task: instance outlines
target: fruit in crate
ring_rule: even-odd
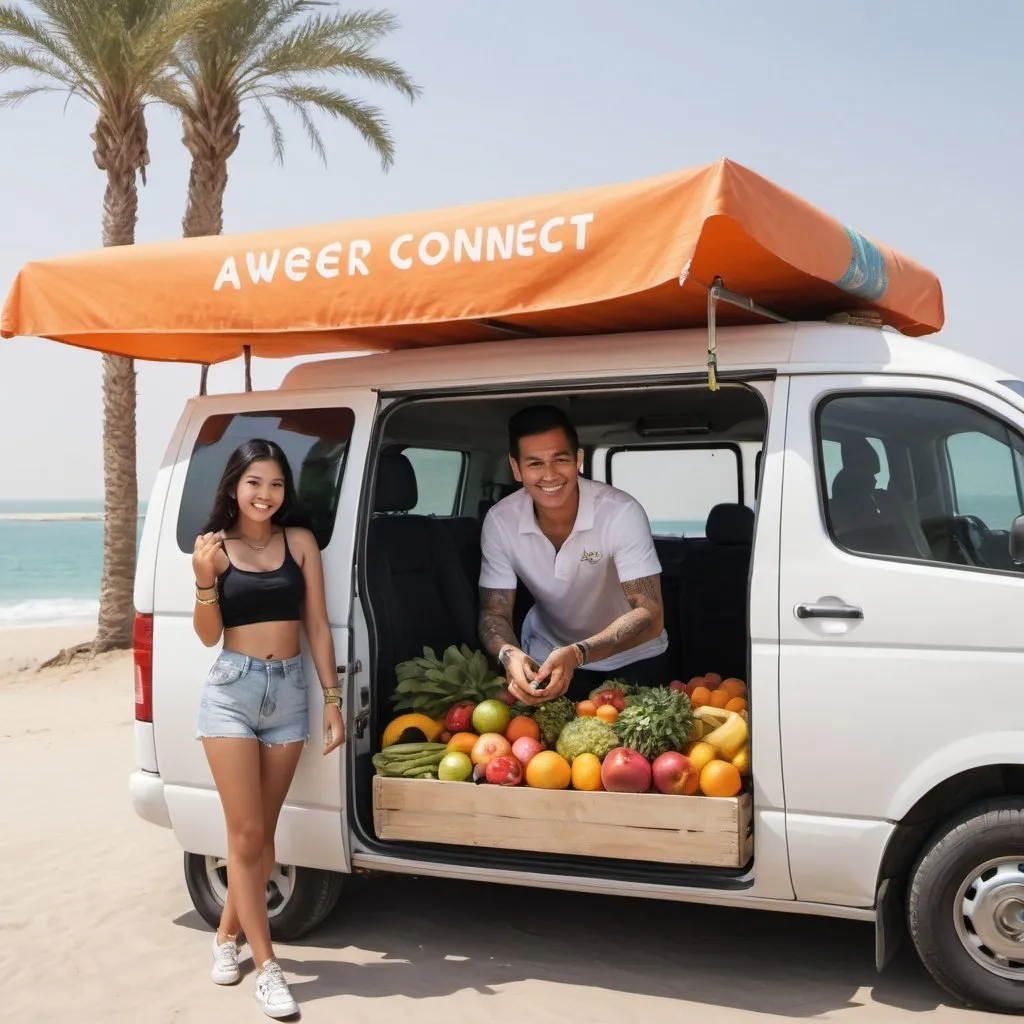
[[[691,703],[694,708],[702,707],[708,705],[711,699],[712,692],[703,682],[692,690],[690,697]]]
[[[536,721],[526,716],[517,716],[510,721],[504,732],[505,737],[513,744],[519,739],[524,738],[539,739],[540,731]]]
[[[438,740],[443,730],[443,726],[425,715],[413,713],[399,716],[390,722],[385,729],[382,738],[382,749],[400,742],[406,743],[415,742],[433,742]]]
[[[583,753],[574,759],[571,766],[571,784],[574,789],[584,791],[600,791],[603,787],[601,779],[601,760],[593,753]]]
[[[528,712],[534,719],[539,727],[541,740],[549,747],[554,746],[562,730],[568,723],[576,718],[574,705],[566,697],[562,696],[532,707]]]
[[[556,751],[572,765],[575,758],[585,753],[595,754],[599,759],[621,744],[614,729],[608,724],[595,717],[576,717],[565,725],[556,741]]]
[[[596,713],[597,707],[592,700],[587,699],[578,702],[576,705],[576,713],[578,717],[593,717]]]
[[[737,713],[723,709],[705,707],[697,709],[695,715],[703,722],[704,728],[702,741],[714,747],[725,761],[730,761],[749,740],[749,732],[745,718]]]
[[[523,766],[517,758],[510,754],[496,757],[490,760],[487,764],[485,774],[486,781],[491,784],[496,785],[512,786],[520,784],[523,780],[524,774]]]
[[[477,734],[470,732],[462,732],[454,734],[446,745],[446,749],[450,751],[458,751],[469,755],[473,748],[479,738]]]
[[[647,792],[651,786],[651,765],[645,756],[636,750],[621,746],[611,751],[602,761],[601,778],[604,789],[613,792],[642,793]]]
[[[444,744],[426,742],[392,744],[373,756],[371,760],[378,773],[385,776],[415,778],[419,777],[436,778],[439,764],[448,753]]]
[[[539,739],[535,739],[527,736],[523,736],[512,742],[512,755],[517,758],[525,768],[534,756],[544,750],[545,746]]]
[[[511,744],[499,733],[487,733],[480,736],[473,747],[470,756],[475,765],[486,765],[492,758],[511,754]]]
[[[666,687],[642,688],[628,698],[625,709],[621,711],[613,727],[622,745],[639,752],[647,759],[653,759],[670,750],[681,750],[690,737],[693,714],[690,700],[684,693],[671,691]]]
[[[452,706],[448,711],[444,719],[445,727],[452,734],[471,731],[472,721],[475,705],[468,701],[463,701]]]
[[[678,751],[668,751],[655,759],[651,767],[653,787],[660,793],[678,795],[691,795],[697,792],[699,786],[700,774],[688,757]]]
[[[474,766],[469,756],[461,751],[448,751],[438,765],[438,780],[460,782],[467,781],[471,778]]]
[[[453,704],[469,702],[474,704],[497,697],[505,687],[504,678],[493,673],[483,652],[471,649],[465,645],[458,647],[451,645],[439,660],[432,648],[424,647],[422,656],[399,663],[395,669],[397,685],[392,697],[396,710],[418,712],[432,718],[444,716]]]
[[[718,688],[719,689],[729,694],[730,698],[746,698],[747,694],[747,688],[745,683],[741,680],[733,676],[722,681]]]
[[[597,708],[595,714],[597,718],[606,723],[610,724],[616,722],[619,716],[619,712],[613,704],[607,704]]]
[[[738,770],[741,776],[747,776],[750,772],[750,754],[748,745],[744,745],[736,755],[731,760],[732,765]]]
[[[672,680],[669,684],[670,691],[675,692],[687,692],[688,697],[689,695],[686,689],[686,684],[679,680]]]
[[[723,760],[716,759],[708,762],[700,772],[700,790],[707,797],[732,797],[737,795],[742,787],[742,780],[739,772],[733,764]]]
[[[602,687],[595,690],[590,694],[590,699],[596,708],[606,705],[610,705],[620,712],[626,705],[626,699],[631,690],[626,684],[615,681],[611,681]]]
[[[717,750],[709,744],[703,741],[697,741],[689,744],[684,748],[683,752],[690,760],[699,773],[707,763],[717,758],[718,754]]]
[[[479,734],[492,733],[503,733],[510,723],[511,719],[511,709],[504,703],[496,699],[487,699],[476,705],[472,712],[471,722],[473,730]]]
[[[534,788],[551,789],[564,789],[569,786],[571,779],[571,768],[567,761],[555,751],[545,750],[536,754],[530,761],[526,768],[526,779],[527,785]]]

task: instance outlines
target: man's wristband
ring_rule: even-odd
[[[573,646],[577,654],[578,666],[582,667],[587,662],[589,653],[585,642],[575,642]]]
[[[503,668],[507,669],[509,655],[517,649],[512,644],[504,644],[499,650],[497,657],[498,662]]]

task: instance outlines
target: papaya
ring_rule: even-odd
[[[386,748],[398,742],[434,742],[440,737],[444,725],[420,713],[409,713],[397,717],[388,724],[383,734],[382,747]]]

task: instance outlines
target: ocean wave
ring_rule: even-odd
[[[31,599],[13,603],[0,603],[0,629],[24,628],[42,626],[87,625],[96,624],[99,608],[99,601],[94,599],[55,598],[51,599]]]

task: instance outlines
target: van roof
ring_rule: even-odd
[[[524,384],[593,378],[706,372],[708,331],[699,327],[691,330],[616,334],[588,337],[582,347],[578,338],[523,339],[337,357],[306,362],[288,371],[279,388],[288,390],[318,390],[328,388],[374,388],[405,391],[435,390],[457,386]],[[804,322],[718,329],[716,346],[719,372],[785,369],[789,372],[895,372],[970,381],[982,385],[1017,376],[940,345],[871,326]]]

